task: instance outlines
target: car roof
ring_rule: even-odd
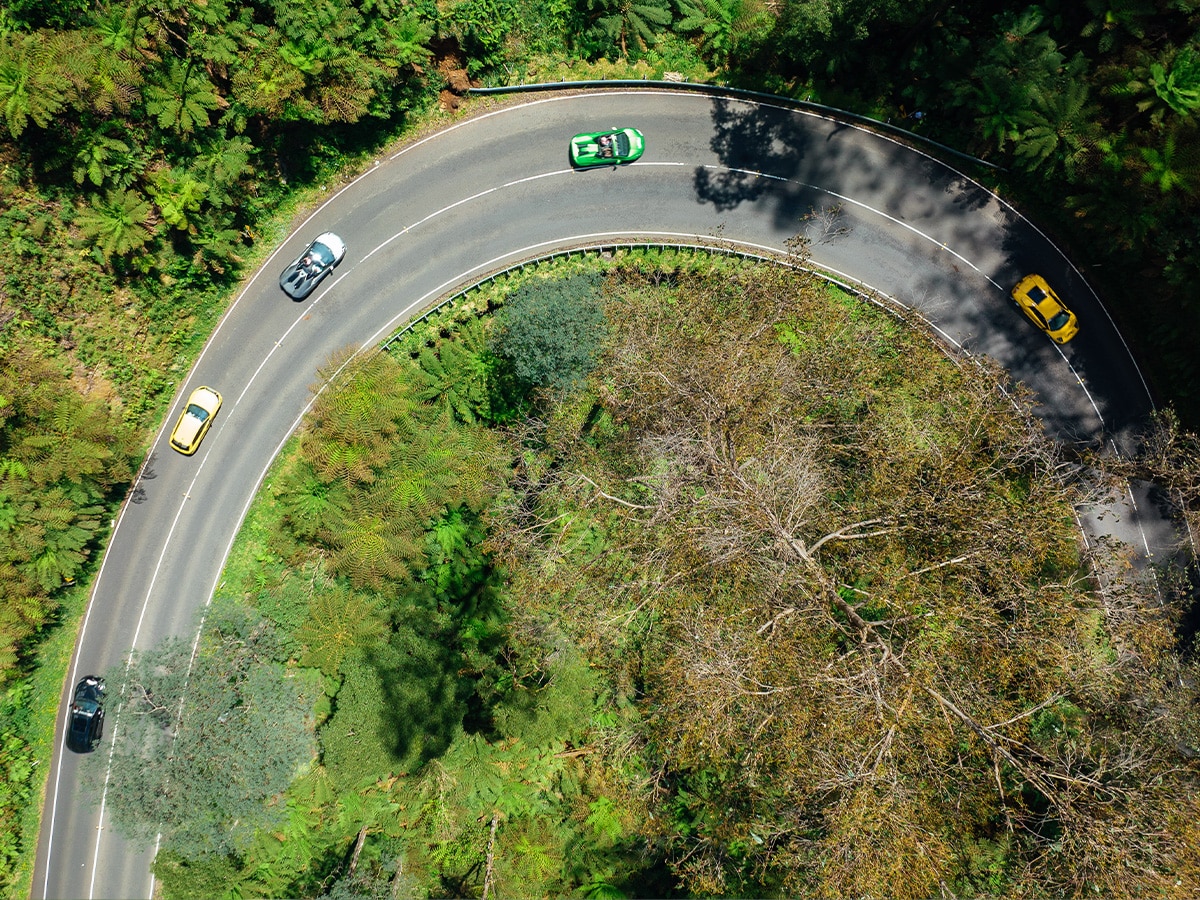
[[[175,430],[174,435],[182,445],[186,446],[191,444],[205,421],[195,416],[190,413],[190,406],[195,403],[207,409],[210,413],[220,405],[220,396],[210,388],[202,387],[192,392],[189,398],[183,414]]]
[[[196,435],[203,424],[203,421],[194,416],[185,413],[174,432],[175,443],[185,446],[189,446],[194,440]]]

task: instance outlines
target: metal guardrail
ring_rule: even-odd
[[[565,248],[536,256],[493,271],[432,305],[380,344],[380,349],[386,351],[394,341],[467,295],[510,274],[554,260],[622,250],[682,250],[769,262],[812,274],[898,318],[914,317],[924,323],[930,333],[934,335],[946,356],[955,365],[972,364],[982,372],[985,368],[981,360],[964,347],[948,338],[921,312],[867,286],[835,277],[814,267],[801,265],[782,252],[775,254],[757,253],[724,244],[650,241],[642,242],[631,241],[614,243],[608,242]],[[1001,382],[995,382],[994,387],[1031,429],[1035,427],[1033,413],[1023,408]]]
[[[921,312],[873,289],[831,275],[816,267],[801,265],[783,252],[772,254],[755,252],[720,243],[644,241],[624,241],[577,245],[532,257],[494,271],[436,302],[395,332],[380,344],[380,349],[387,350],[393,342],[464,297],[508,275],[558,259],[625,250],[691,251],[773,263],[809,273],[897,317],[912,316],[920,320],[932,334],[941,336],[942,332]],[[982,369],[982,363],[970,351],[946,338],[938,341],[948,358],[957,365],[963,357]],[[1019,404],[999,382],[996,387],[1016,410],[1020,410]]]
[[[913,317],[921,321],[936,339],[948,359],[958,366],[965,360],[982,371],[985,367],[979,358],[947,336],[919,310],[905,305],[898,300],[862,284],[835,277],[815,267],[800,265],[783,252],[774,254],[758,253],[719,243],[644,241],[625,241],[578,245],[539,255],[493,271],[432,305],[415,318],[410,320],[378,346],[386,352],[392,343],[463,297],[512,273],[553,260],[621,250],[684,250],[768,262],[810,273],[873,305],[898,318]],[[1032,418],[1001,382],[995,382],[995,388],[1022,418]]]
[[[660,242],[603,242],[595,244],[577,245],[532,257],[494,271],[474,281],[469,285],[437,301],[418,316],[412,319],[381,343],[381,349],[388,349],[392,343],[428,319],[450,306],[463,297],[513,273],[554,260],[607,252],[643,250],[689,250],[741,258],[787,264],[784,255],[775,256],[754,253],[716,244],[690,243],[670,243]]]
[[[770,102],[818,112],[831,117],[856,123],[930,146],[942,152],[983,167],[999,171],[1007,171],[1004,167],[979,158],[904,128],[868,116],[806,100],[801,100],[762,92],[697,82],[637,79],[603,79],[591,81],[563,81],[477,88],[469,88],[467,93],[481,95],[562,90],[606,89],[615,87],[681,90],[718,95],[727,95]]]

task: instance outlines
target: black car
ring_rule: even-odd
[[[305,299],[344,257],[346,250],[344,242],[335,234],[328,232],[318,236],[301,255],[281,274],[279,282],[281,288],[295,300]]]
[[[67,740],[67,747],[76,752],[90,752],[96,747],[103,735],[104,712],[103,705],[105,685],[103,679],[93,674],[82,679],[77,685],[71,706]]]

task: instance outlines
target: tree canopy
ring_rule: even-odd
[[[668,301],[632,278],[608,307],[615,333],[593,382],[595,408],[582,418],[572,409],[545,431],[547,461],[497,521],[492,539],[524,616],[555,615],[617,683],[638,684],[646,753],[659,767],[653,789],[643,787],[678,883],[701,894],[927,897],[949,884],[957,894],[1127,895],[1146,889],[1183,897],[1196,887],[1193,770],[1176,748],[1179,734],[1131,696],[1194,698],[1194,686],[1172,682],[1171,622],[1158,613],[1152,589],[1141,586],[1140,616],[1097,591],[1079,547],[1071,509],[1084,495],[1031,420],[1016,414],[989,374],[953,368],[921,337],[885,316],[823,300],[820,286],[762,269],[683,281]],[[1138,659],[1096,648],[1142,645]],[[643,630],[632,656],[617,651]],[[665,315],[665,305],[689,309],[686,317]]]
[[[121,686],[121,725],[112,754],[111,778],[106,782],[108,807],[119,830],[140,841],[153,841],[161,832],[171,848],[186,858],[218,857],[246,849],[256,830],[276,827],[286,810],[271,802],[316,758],[310,713],[319,689],[314,678],[276,662],[278,648],[271,623],[235,605],[217,604],[209,618],[202,645],[193,660],[190,643],[175,638],[137,656],[127,671],[122,667],[108,674],[108,684]]]
[[[504,307],[493,343],[497,352],[510,360],[515,374],[527,387],[562,392],[576,386],[589,374],[604,338],[606,320],[598,296],[600,278],[590,273],[580,273],[561,280],[533,281],[518,290]]]
[[[84,397],[58,365],[34,348],[0,348],[0,597],[0,685],[14,669],[29,636],[37,631],[55,605],[55,594],[82,573],[108,529],[104,510],[130,482],[135,451],[132,432],[103,396]]]

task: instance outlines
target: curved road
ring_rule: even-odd
[[[128,846],[88,796],[100,794],[119,710],[110,702],[105,741],[85,758],[61,749],[69,691],[81,675],[123,663],[131,648],[146,649],[167,635],[194,635],[197,611],[208,603],[236,532],[266,469],[308,405],[316,370],[336,348],[376,343],[413,312],[481,273],[560,246],[646,238],[667,241],[714,240],[781,251],[789,237],[808,231],[817,264],[919,308],[947,338],[978,354],[990,355],[1041,392],[1048,431],[1063,440],[1126,446],[1152,406],[1148,391],[1121,337],[1080,275],[1030,223],[961,174],[887,137],[784,106],[657,89],[601,92],[532,100],[467,120],[384,159],[328,200],[276,253],[230,308],[180,391],[165,428],[174,424],[181,397],[201,383],[221,390],[226,403],[195,458],[174,454],[160,434],[114,530],[79,638],[50,776],[34,879],[34,897],[149,897],[151,849]],[[1062,350],[1035,331],[1008,299],[1008,288],[1031,269],[1044,273],[1081,317],[1082,333]],[[335,230],[349,245],[346,260],[307,302],[293,303],[277,288],[277,274],[320,230]],[[621,168],[571,171],[566,158],[570,135],[611,125],[640,127],[649,146],[641,162]],[[837,226],[826,232],[804,215],[840,205]],[[1139,541],[1154,547],[1165,525],[1148,516]],[[1121,517],[1126,527],[1139,519],[1131,508]]]

